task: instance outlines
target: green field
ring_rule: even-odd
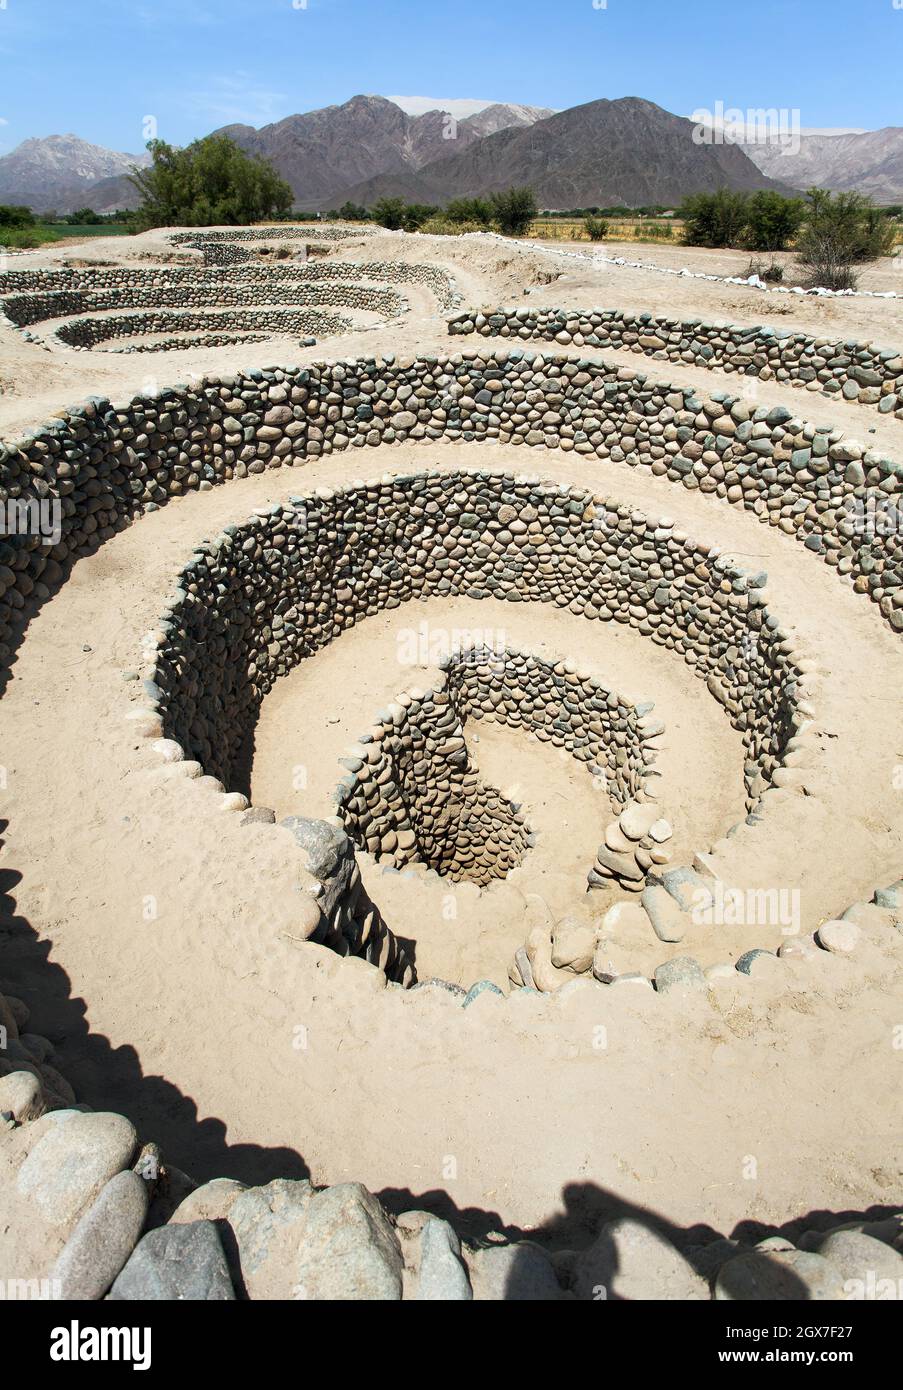
[[[53,224],[46,229],[61,237],[76,237],[83,238],[95,236],[122,235],[128,234],[130,227],[126,224],[83,224],[79,225]]]

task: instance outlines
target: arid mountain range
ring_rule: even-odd
[[[608,205],[677,204],[686,194],[724,187],[747,190],[772,187],[785,192],[812,186],[861,189],[882,203],[903,199],[903,127],[859,133],[801,135],[799,153],[782,154],[779,146],[697,142],[694,123],[641,98],[602,99],[562,111],[503,103],[491,104],[459,121],[440,108],[413,116],[393,101],[373,96],[355,96],[343,104],[296,115],[258,129],[246,124],[221,128],[247,151],[268,158],[292,188],[299,210],[330,210],[348,200],[370,206],[382,196],[402,196],[411,201],[442,204],[454,197],[483,195],[512,185],[532,185],[540,206],[552,209]],[[25,203],[39,211],[69,211],[82,205],[105,211],[136,206],[137,195],[126,173],[149,158],[102,149],[70,135],[27,140],[0,160],[0,203]]]
[[[92,144],[71,133],[25,140],[10,153],[0,158],[0,203],[29,206],[40,212],[54,209],[64,213],[86,205],[102,211],[96,202],[100,184],[122,180],[124,187],[132,188],[124,177],[133,166],[149,163],[149,156],[117,152]]]
[[[783,153],[779,142],[750,145],[743,147],[751,159],[769,177],[791,183],[804,189],[813,186],[827,187],[836,190],[855,190],[869,195],[878,203],[903,202],[903,127],[887,127],[879,130],[838,134],[814,133],[800,135],[798,153]]]

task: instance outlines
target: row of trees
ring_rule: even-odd
[[[855,192],[835,193],[813,187],[804,198],[787,197],[767,189],[751,194],[723,189],[711,194],[697,194],[687,199],[677,213],[684,223],[683,244],[694,246],[747,249],[758,252],[777,252],[787,249],[792,242],[800,263],[809,269],[809,282],[830,289],[854,288],[856,281],[855,266],[893,253],[900,232],[891,208],[878,208],[867,198]]]
[[[292,208],[293,192],[265,159],[248,155],[226,136],[211,136],[178,149],[160,140],[150,141],[151,166],[135,172],[130,179],[142,197],[135,221],[139,229],[163,225],[235,225],[288,216]],[[531,188],[511,188],[484,198],[456,199],[445,208],[388,197],[380,199],[371,210],[349,202],[337,210],[340,217],[354,221],[371,221],[393,230],[496,228],[508,235],[524,235],[539,211]]]
[[[513,187],[484,197],[454,199],[446,206],[409,203],[399,197],[383,197],[370,209],[348,202],[336,210],[334,215],[349,221],[371,221],[391,230],[438,232],[458,232],[472,230],[498,230],[508,235],[523,235],[528,231],[538,212],[533,189]]]

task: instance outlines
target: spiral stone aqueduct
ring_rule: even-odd
[[[737,321],[662,305],[660,278],[491,241],[283,227],[152,233],[97,256],[10,257],[1,275],[0,650],[3,672],[4,921],[0,944],[0,1277],[42,1282],[75,1298],[594,1298],[841,1298],[869,1267],[894,1280],[903,1269],[898,1121],[903,903],[898,724],[903,656],[902,351],[856,331],[856,301],[793,301],[791,326],[754,287],[698,289]],[[903,335],[895,300],[871,304],[892,342]]]

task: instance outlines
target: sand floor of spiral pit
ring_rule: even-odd
[[[78,1223],[150,1142],[174,1170],[169,1193],[143,1178],[145,1209],[106,1287],[144,1288],[128,1257],[141,1235],[202,1217],[231,1225],[230,1280],[239,1297],[335,1296],[335,1261],[266,1249],[262,1274],[250,1272],[261,1212],[240,1188],[308,1177],[339,1206],[381,1199],[384,1231],[347,1255],[358,1297],[593,1297],[599,1230],[619,1216],[665,1232],[668,1252],[618,1234],[624,1297],[839,1297],[869,1251],[823,1248],[815,1231],[865,1222],[892,1279],[903,1262],[899,1088],[903,922],[901,785],[901,554],[894,534],[864,542],[847,525],[859,504],[895,506],[903,413],[891,349],[903,339],[900,300],[798,300],[469,238],[349,234],[316,256],[271,260],[240,239],[177,241],[169,231],[16,257],[13,271],[50,272],[36,287],[0,281],[0,299],[49,294],[27,325],[0,321],[0,484],[12,498],[47,478],[74,554],[46,546],[4,554],[3,826],[0,979],[9,1046],[0,1056],[0,1210],[8,1222],[3,1275],[14,1237],[36,1273],[71,1272]],[[622,347],[497,333],[494,308],[563,309],[562,324],[598,309],[791,330],[803,355],[760,374]],[[132,1122],[102,1174],[63,1196],[44,1190],[39,1158],[73,1100]],[[790,378],[851,340],[876,348],[834,371],[859,387],[830,394]],[[165,345],[170,335],[220,333],[230,315],[252,314],[255,340]],[[278,1197],[280,1220],[307,1223],[301,1251],[324,1239],[298,1190]],[[443,1217],[465,1243],[443,1265],[434,1252],[440,1225],[411,1211]],[[683,262],[721,276],[738,273],[727,254],[687,252]],[[797,1249],[749,1255],[755,1240],[781,1232]],[[729,1257],[762,1263],[759,1294]],[[140,270],[120,312],[116,273]],[[478,331],[448,331],[466,313]]]

